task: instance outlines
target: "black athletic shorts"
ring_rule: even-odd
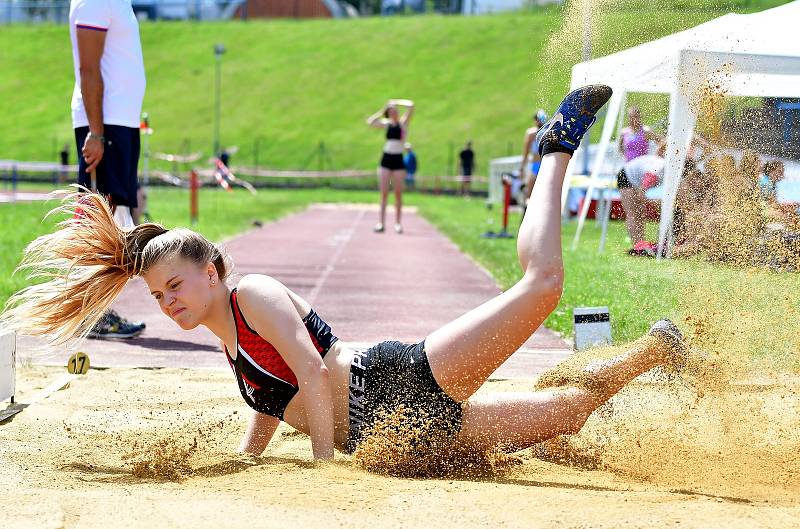
[[[347,450],[351,453],[365,437],[376,420],[403,406],[420,411],[419,415],[424,417],[424,427],[431,439],[435,437],[441,438],[442,433],[454,439],[460,430],[463,414],[462,405],[445,393],[433,376],[424,347],[424,341],[416,344],[407,344],[396,341],[384,341],[365,351],[356,352],[351,365],[349,391],[349,432]],[[420,436],[423,444],[426,436]]]
[[[103,158],[96,169],[97,185],[98,192],[111,198],[112,204],[137,208],[138,166],[140,151],[140,140],[139,129],[115,125],[104,125],[104,136],[106,140]],[[87,188],[91,189],[91,177],[86,171],[87,164],[82,155],[82,148],[89,131],[89,127],[80,127],[75,129],[75,135],[79,162],[78,183]]]
[[[633,186],[627,177],[624,169],[621,169],[617,175],[617,181],[618,189],[632,188]]]
[[[405,166],[402,154],[392,154],[384,152],[380,164],[381,167],[391,170],[404,170]]]

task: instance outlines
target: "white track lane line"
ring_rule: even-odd
[[[317,279],[313,288],[307,298],[307,300],[312,307],[315,305],[316,299],[323,286],[334,269],[348,243],[351,240],[357,226],[361,221],[366,212],[365,210],[360,210],[351,224],[348,228],[337,231],[332,238],[333,244],[337,246],[331,255],[328,262],[322,272]]]

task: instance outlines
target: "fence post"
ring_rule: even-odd
[[[192,169],[190,173],[190,221],[192,225],[196,224],[198,222],[199,214],[198,190],[199,186],[198,176],[196,170]]]

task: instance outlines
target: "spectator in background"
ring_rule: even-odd
[[[60,170],[59,173],[59,183],[64,183],[67,179],[67,168],[69,165],[69,153],[70,147],[69,143],[65,143],[59,153]]]
[[[395,200],[395,231],[399,234],[403,233],[402,223],[402,195],[406,171],[403,154],[405,141],[410,121],[414,113],[414,102],[407,99],[390,99],[381,109],[367,119],[368,126],[385,130],[385,139],[379,170],[380,203],[379,222],[372,230],[377,233],[383,233],[385,229],[386,208],[390,186],[394,188]],[[405,113],[401,116],[397,107],[406,107]]]
[[[525,190],[525,201],[530,197],[541,163],[541,158],[536,151],[531,152],[531,148],[535,138],[539,130],[547,120],[547,115],[543,109],[539,109],[533,116],[534,125],[526,130],[525,135],[523,151],[519,173],[524,182]],[[527,165],[530,157],[530,163],[529,168]]]
[[[459,154],[460,162],[460,171],[461,193],[464,197],[469,196],[474,166],[474,154],[471,141],[467,141],[464,148]]]
[[[644,217],[645,199],[644,193],[646,189],[641,188],[643,181],[638,178],[658,166],[663,172],[663,148],[660,156],[640,161],[629,166],[635,159],[648,154],[650,141],[662,143],[662,138],[656,134],[648,127],[643,125],[639,108],[633,105],[628,112],[628,126],[622,129],[619,140],[619,149],[625,158],[625,165],[617,175],[617,181],[626,218],[626,226],[633,249],[648,244],[645,240],[645,221]],[[627,175],[629,170],[637,170],[637,175]]]
[[[759,178],[759,186],[760,192],[765,201],[772,205],[777,203],[777,184],[784,179],[784,163],[778,160],[772,160],[766,162],[763,167],[763,172]]]
[[[406,170],[405,184],[412,189],[415,187],[415,175],[417,171],[417,157],[413,150],[412,143],[406,142],[404,146],[405,153],[404,156],[404,163]]]
[[[663,180],[665,161],[663,155],[666,148],[663,144],[655,155],[645,155],[637,157],[625,164],[620,174],[624,175],[624,181],[620,182],[618,177],[618,185],[622,184],[621,193],[627,194],[628,200],[623,200],[623,206],[625,210],[626,224],[630,238],[634,242],[629,254],[636,255],[655,257],[657,249],[656,243],[645,240],[646,210],[647,199],[646,194],[647,190],[660,184]]]
[[[771,222],[778,222],[791,226],[796,230],[800,229],[800,208],[795,204],[782,204],[777,201],[777,185],[785,178],[785,167],[783,162],[779,160],[770,160],[763,164],[763,173],[759,178],[759,190],[760,194],[767,206],[767,214]]]
[[[713,238],[713,232],[718,222],[718,217],[716,213],[716,205],[718,201],[718,183],[713,161],[708,167],[705,174],[698,170],[696,163],[692,160],[687,159],[684,171],[677,192],[675,204],[675,213],[673,221],[673,229],[675,244],[672,252],[675,257],[695,255],[704,251],[710,247],[710,242]]]

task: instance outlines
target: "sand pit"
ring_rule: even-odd
[[[448,476],[437,479],[402,479],[367,473],[340,454],[334,464],[313,465],[308,438],[282,425],[264,457],[250,457],[234,454],[248,414],[228,373],[223,371],[112,369],[94,371],[0,426],[0,526],[5,527],[137,527],[234,527],[238,525],[323,527],[485,527],[489,526],[581,528],[610,527],[800,527],[800,483],[797,475],[800,396],[796,379],[737,386],[699,399],[685,385],[647,380],[629,387],[591,420],[582,433],[568,441],[521,453],[521,462],[493,475],[471,478]],[[62,372],[54,368],[24,367],[19,375],[20,401]],[[526,390],[533,381],[487,383],[485,390]],[[752,438],[730,442],[751,427]],[[738,418],[730,415],[732,409],[742,410]]]

